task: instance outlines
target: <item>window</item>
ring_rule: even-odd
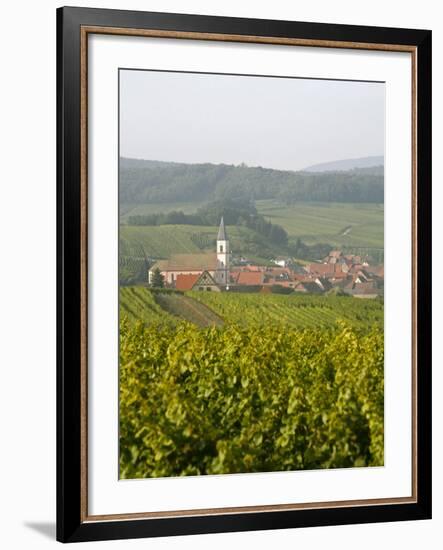
[[[223,252],[223,245],[220,245],[220,250],[218,251]]]

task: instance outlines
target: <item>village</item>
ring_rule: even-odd
[[[226,228],[222,217],[217,235],[215,252],[196,254],[173,254],[169,259],[156,261],[148,271],[148,280],[150,285],[155,286],[158,279],[165,288],[183,291],[195,290],[220,292],[224,291],[237,292],[328,294],[343,294],[361,298],[375,298],[384,294],[384,266],[380,264],[370,264],[370,258],[346,253],[340,250],[333,250],[321,261],[300,263],[290,258],[277,257],[272,260],[271,265],[257,265],[243,257],[233,258]]]

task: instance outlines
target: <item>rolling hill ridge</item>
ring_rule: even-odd
[[[189,164],[120,158],[120,204],[123,211],[126,205],[157,204],[173,202],[207,202],[226,199],[259,200],[273,199],[288,203],[303,201],[363,203],[384,203],[384,181],[383,170],[370,170],[363,168],[356,168],[352,170],[331,172],[287,171],[241,165],[237,166],[221,164]]]

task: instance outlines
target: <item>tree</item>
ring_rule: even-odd
[[[152,287],[157,288],[163,288],[164,286],[164,278],[159,269],[160,268],[155,268],[153,272],[152,280],[151,283]]]
[[[286,231],[280,226],[275,224],[271,224],[269,235],[269,238],[272,242],[277,244],[286,246],[288,243],[288,236]]]

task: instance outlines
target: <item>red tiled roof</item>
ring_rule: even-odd
[[[306,278],[307,277],[307,273],[301,274],[303,273],[298,273],[292,272],[291,275],[291,279],[294,281],[300,281]]]
[[[259,285],[263,284],[264,275],[260,272],[240,272],[235,282],[240,285]]]
[[[181,290],[185,291],[187,290],[191,290],[192,288],[199,278],[201,274],[197,273],[198,274],[181,274],[177,275],[175,287],[177,290]]]
[[[265,270],[266,269],[265,266],[255,265],[248,265],[246,266],[245,267],[245,271],[252,272],[260,272]]]
[[[310,272],[319,274],[334,273],[336,270],[336,264],[311,263],[309,266]]]
[[[345,279],[348,277],[348,273],[340,271],[335,271],[337,272],[330,273],[326,273],[323,275],[327,278],[344,279]]]

